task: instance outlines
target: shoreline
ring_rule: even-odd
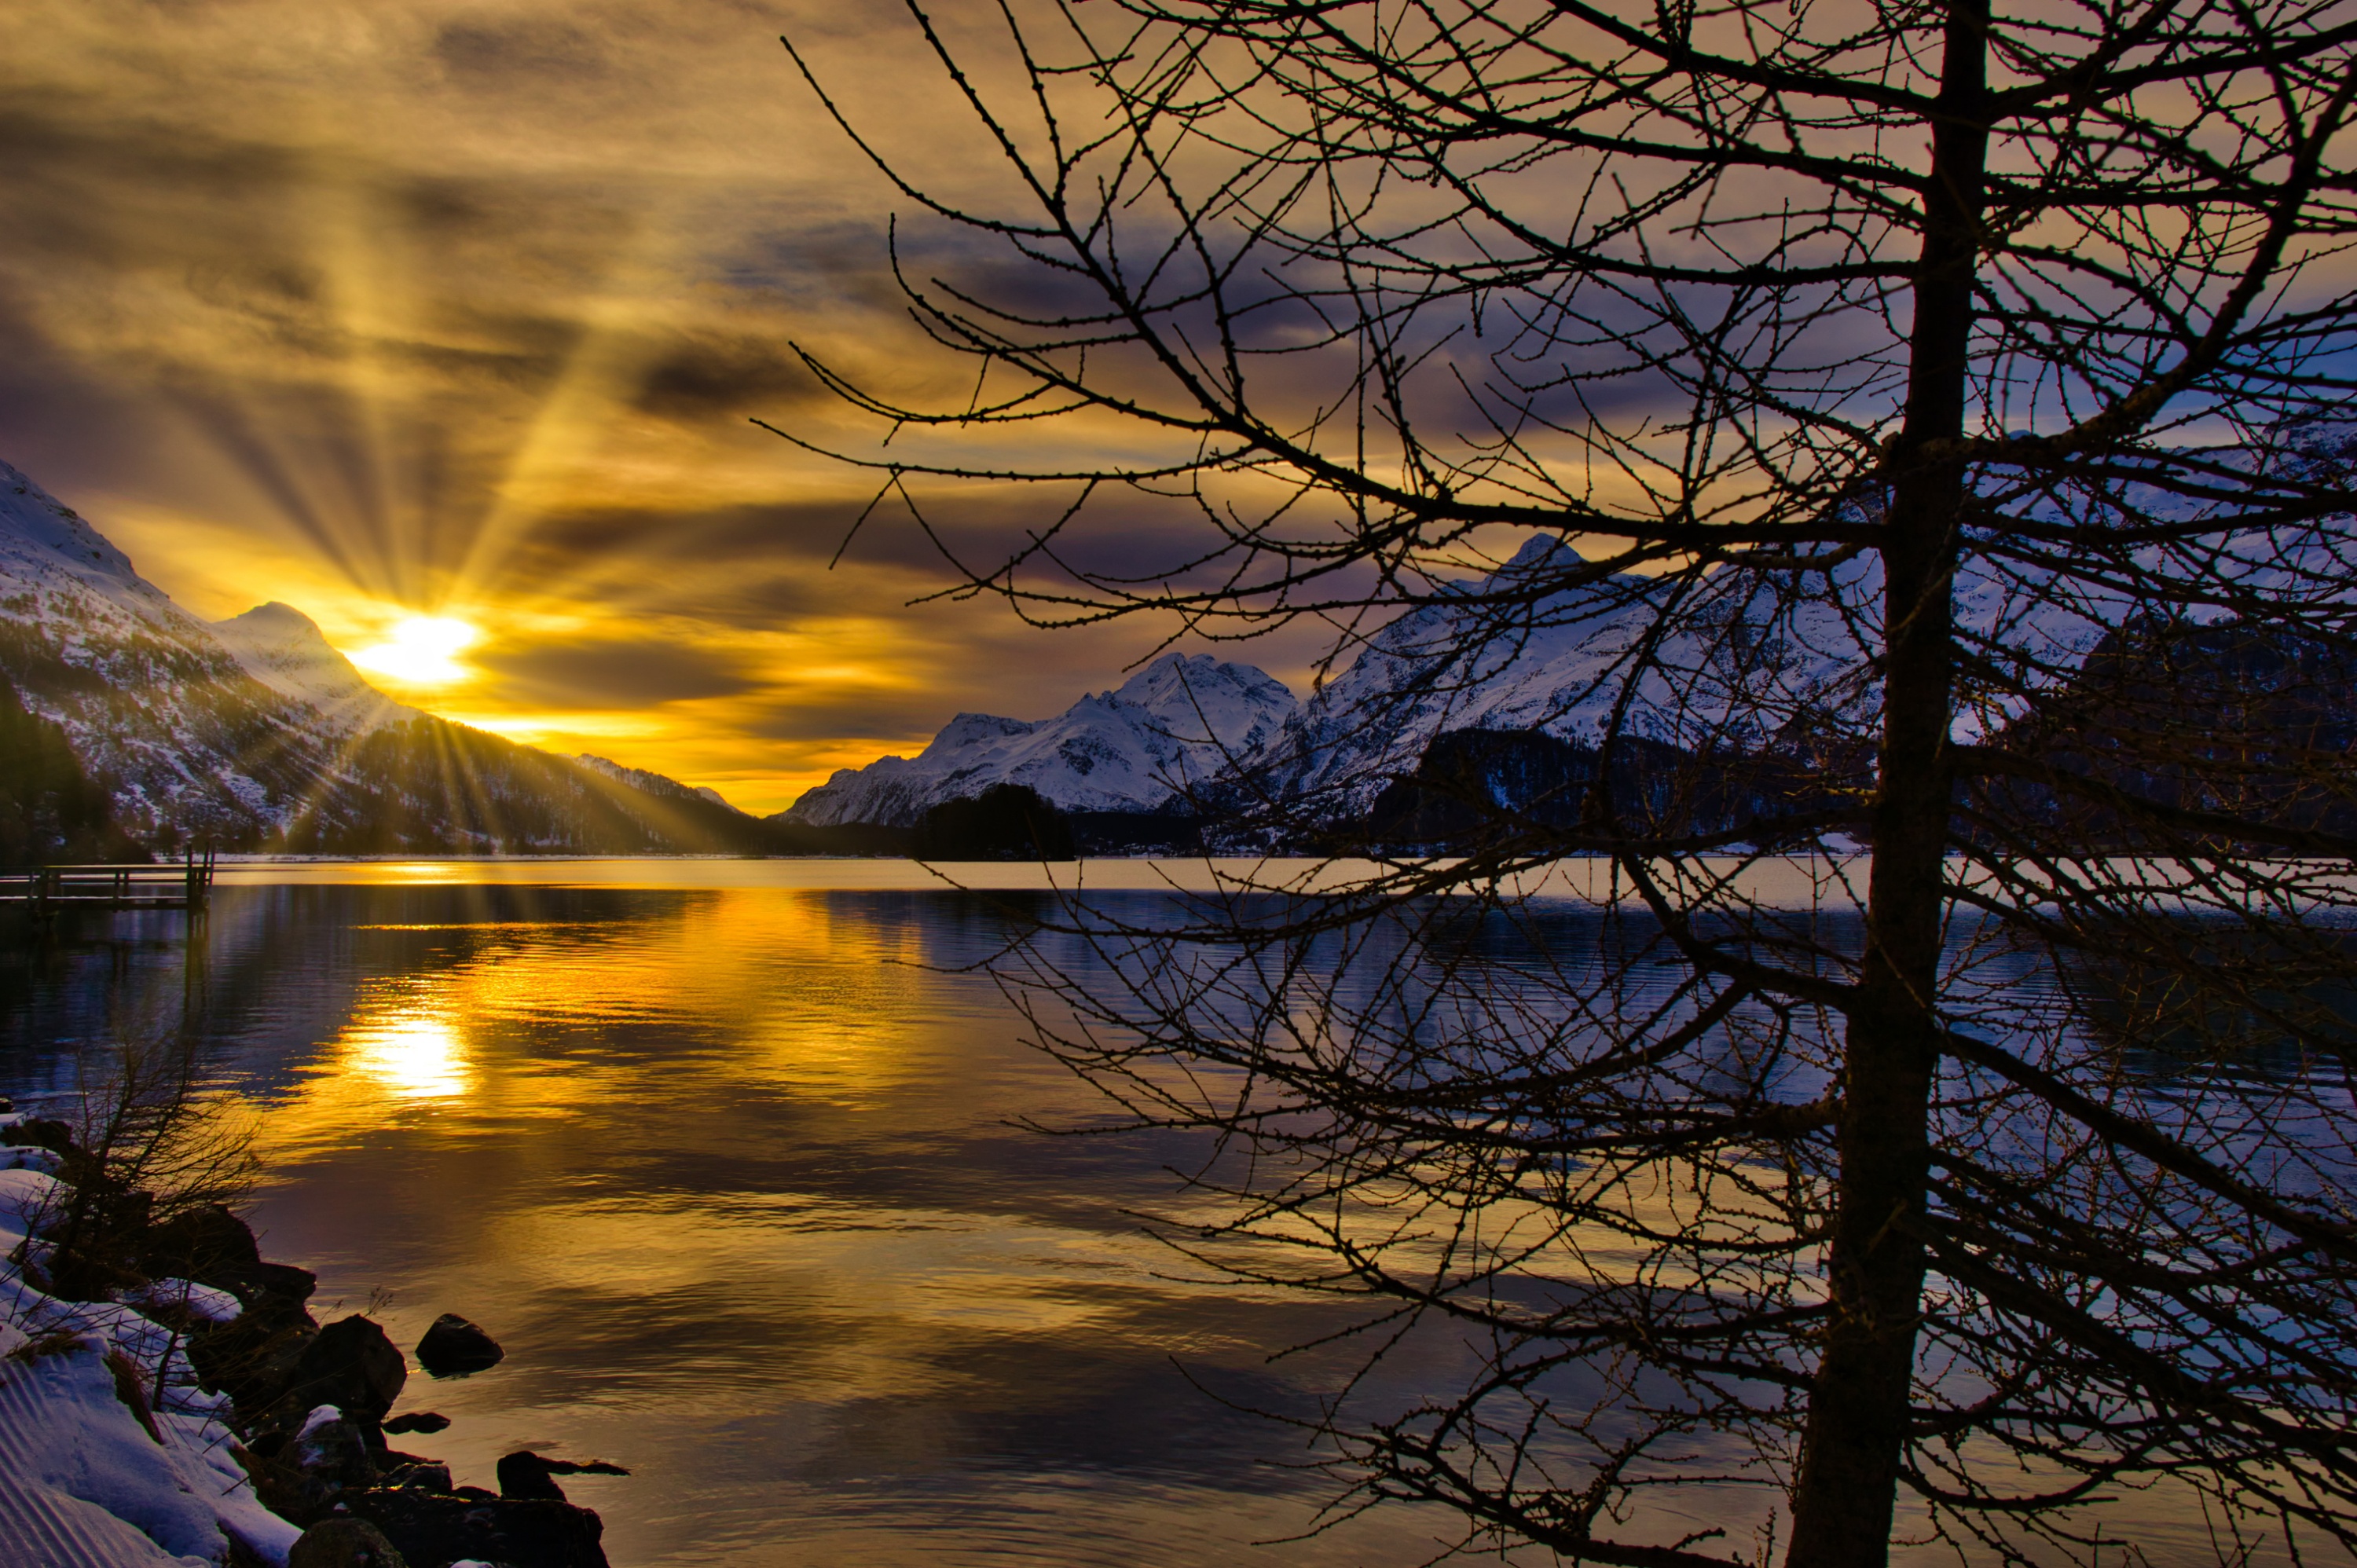
[[[447,1463],[394,1447],[390,1438],[447,1430],[448,1418],[415,1412],[387,1419],[412,1373],[412,1363],[365,1311],[321,1324],[309,1309],[317,1278],[307,1269],[263,1260],[251,1227],[221,1203],[172,1204],[115,1178],[105,1157],[80,1145],[70,1122],[28,1113],[0,1099],[0,1540],[29,1545],[28,1564],[183,1565],[192,1559],[231,1568],[607,1568],[599,1514],[566,1500],[556,1475],[627,1473],[603,1462],[568,1463],[520,1449],[498,1463],[499,1491],[454,1484]],[[419,1369],[437,1377],[489,1371],[505,1354],[489,1335],[455,1315],[444,1315],[416,1348]]]

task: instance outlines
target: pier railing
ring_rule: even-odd
[[[38,917],[66,908],[205,910],[214,877],[214,854],[191,850],[181,861],[138,865],[61,865],[0,873],[0,905],[23,906]]]

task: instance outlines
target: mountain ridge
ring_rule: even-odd
[[[668,779],[654,789],[403,705],[374,689],[298,609],[273,602],[211,624],[175,603],[91,524],[12,465],[0,461],[0,671],[28,736],[59,736],[86,782],[104,793],[109,822],[69,828],[53,807],[23,806],[14,855],[36,859],[101,841],[168,853],[195,841],[223,849],[318,853],[760,853],[770,842],[751,819]],[[45,799],[80,798],[50,759],[23,783]]]
[[[1267,745],[1299,706],[1290,689],[1256,668],[1171,651],[1139,670],[1117,689],[1085,694],[1060,714],[1034,722],[972,712],[956,714],[915,758],[888,756],[857,769],[841,769],[771,820],[812,827],[865,823],[913,829],[928,811],[1002,785],[1027,787],[1064,812],[1155,814],[1167,811]]]

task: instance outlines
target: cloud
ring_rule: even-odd
[[[683,337],[660,350],[642,371],[632,405],[640,410],[697,424],[718,415],[776,417],[785,408],[807,406],[833,397],[805,369],[786,340],[744,334],[728,337],[709,335]]]
[[[669,641],[618,639],[543,642],[518,649],[488,650],[473,661],[503,682],[503,691],[522,704],[590,710],[649,706],[687,699],[729,696],[754,690],[759,681],[732,654]]]
[[[1142,624],[1058,636],[1028,630],[991,600],[908,607],[951,582],[938,547],[896,503],[877,510],[833,570],[827,566],[881,481],[802,451],[747,424],[759,414],[824,447],[875,455],[881,429],[847,410],[802,368],[795,344],[893,397],[958,403],[974,373],[916,330],[888,265],[887,222],[906,206],[826,119],[775,41],[791,29],[894,147],[920,149],[955,181],[990,163],[949,94],[926,91],[923,53],[899,8],[753,0],[10,0],[0,21],[0,419],[10,457],[94,518],[168,591],[210,618],[282,597],[356,647],[404,613],[461,614],[498,631],[462,701],[479,719],[578,724],[620,761],[727,780],[748,805],[778,807],[835,767],[909,746],[962,707],[1039,716],[1117,680],[1160,634]],[[1066,491],[918,486],[942,539],[972,563],[994,562],[1056,515]],[[1066,542],[1090,564],[1179,558],[1188,529],[1176,509],[1113,497]],[[976,257],[969,242],[902,229],[912,263],[951,272]],[[964,438],[908,433],[896,452]]]

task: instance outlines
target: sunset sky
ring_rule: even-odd
[[[918,341],[887,272],[886,232],[898,199],[823,117],[777,40],[791,31],[855,111],[949,179],[969,140],[898,5],[728,0],[8,0],[0,23],[0,453],[86,514],[180,603],[214,619],[273,598],[296,606],[396,693],[433,711],[563,752],[588,750],[718,789],[747,809],[775,811],[834,768],[914,748],[961,708],[1039,717],[1118,680],[1169,628],[1137,621],[1088,633],[1031,631],[992,602],[907,605],[945,581],[941,563],[904,516],[879,515],[827,570],[871,485],[748,424],[754,414],[850,448],[876,441],[794,363],[790,338],[902,392],[961,396],[971,371]],[[950,509],[979,553],[1048,501],[992,493]],[[1297,685],[1305,649],[1283,643],[1241,652]]]

